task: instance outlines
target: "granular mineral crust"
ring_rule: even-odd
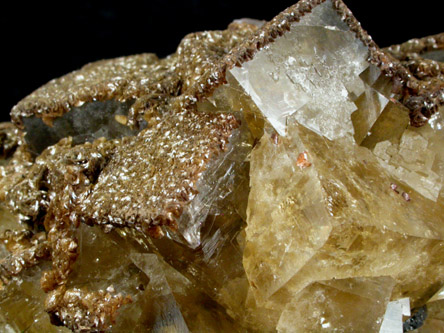
[[[138,228],[155,237],[160,237],[163,233],[160,227],[166,225],[174,230],[178,228],[177,221],[186,205],[198,194],[197,184],[208,164],[216,155],[224,152],[229,144],[229,139],[234,130],[240,125],[234,116],[225,114],[208,114],[184,112],[167,119],[163,119],[159,124],[143,131],[136,137],[125,138],[113,152],[112,156],[100,174],[91,193],[85,193],[80,200],[78,210],[85,222],[93,224],[108,224],[120,227],[126,226]],[[133,183],[137,179],[138,185]]]
[[[401,61],[412,60],[423,58],[436,61],[438,66],[443,66],[438,62],[442,62],[442,60],[439,56],[444,48],[444,34],[440,33],[435,35],[419,38],[412,39],[402,44],[398,45],[393,45],[383,50],[389,53],[396,58]],[[436,75],[440,73],[434,73]]]
[[[65,288],[59,288],[56,293],[51,293],[46,305],[46,311],[55,315],[55,323],[61,323],[75,331],[103,331],[116,321],[117,311],[120,307],[131,302],[131,298],[120,295],[112,295],[108,292],[104,291],[93,292],[89,292],[79,289],[73,289],[66,291]]]
[[[168,111],[172,102],[177,96],[181,96],[192,87],[200,86],[215,72],[215,68],[230,50],[257,29],[256,25],[246,24],[232,24],[227,30],[219,31],[200,32],[187,35],[182,41],[176,53],[164,59],[159,59],[153,54],[144,54],[108,60],[104,60],[89,64],[79,70],[57,79],[51,81],[37,90],[17,104],[12,110],[11,115],[13,121],[22,128],[24,119],[35,115],[48,124],[74,107],[79,107],[88,102],[114,100],[122,102],[136,100],[131,108],[129,116],[129,125],[139,125],[142,115],[146,113],[158,115]],[[184,99],[193,98],[192,94],[187,94]]]
[[[17,128],[13,124],[9,123],[0,123],[0,145],[1,149],[0,154],[2,161],[9,159],[19,144],[20,139],[20,134]]]
[[[302,0],[267,23],[250,19],[235,20],[226,30],[193,33],[184,37],[175,53],[161,60],[149,53],[96,62],[48,83],[18,103],[11,112],[12,123],[0,123],[0,330],[11,332],[120,332],[124,331],[187,332],[386,332],[412,326],[421,315],[416,309],[428,309],[417,326],[420,332],[436,332],[443,322],[444,248],[444,33],[380,50],[341,0]]]
[[[38,233],[33,235],[29,230],[23,230],[17,231],[7,230],[0,235],[0,242],[3,243],[9,253],[11,253],[4,258],[0,259],[0,289],[2,286],[1,284],[7,284],[11,278],[20,274],[23,270],[39,264],[41,260],[49,259],[50,255],[50,249],[46,239],[45,233]]]
[[[430,118],[443,103],[444,87],[443,89],[444,73],[444,33],[426,37],[419,39],[413,39],[400,45],[395,45],[383,50],[399,60],[402,66],[408,70],[412,77],[420,83],[419,90],[429,91],[429,99],[422,100],[419,96],[414,96],[414,93],[416,88],[410,88],[405,91],[413,96],[409,97],[405,96],[403,99],[406,106],[415,112],[411,115],[412,121],[412,125],[420,125],[425,123],[420,118]],[[429,101],[437,103],[427,108],[423,103]]]

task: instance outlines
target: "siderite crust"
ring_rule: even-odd
[[[177,97],[182,95],[193,87],[202,85],[208,76],[213,73],[213,69],[230,50],[257,29],[256,25],[246,24],[232,24],[228,30],[205,32],[190,34],[183,39],[176,53],[164,59],[159,59],[153,54],[145,54],[100,61],[85,66],[81,69],[58,79],[51,81],[31,94],[16,105],[11,112],[12,121],[23,127],[23,119],[34,115],[43,119],[44,123],[51,124],[53,120],[63,115],[72,108],[81,106],[88,102],[114,100],[122,102],[136,100],[130,111],[129,120],[130,125],[137,125],[143,112],[156,111],[160,113],[166,112],[170,109],[169,104]]]
[[[419,39],[413,39],[400,45],[393,45],[383,50],[389,53],[397,59],[407,68],[408,68],[415,77],[421,80],[426,79],[431,80],[435,78],[442,81],[443,77],[443,68],[442,66],[444,42],[444,33],[426,37]]]
[[[208,164],[217,154],[226,150],[229,144],[228,139],[239,124],[234,116],[224,114],[214,115],[185,112],[169,119],[165,119],[158,125],[143,131],[136,137],[123,139],[102,171],[91,193],[85,193],[80,200],[78,209],[83,221],[93,224],[111,224],[119,227],[128,226],[142,230],[154,237],[160,237],[164,234],[160,227],[166,225],[174,230],[178,228],[177,220],[181,215],[186,204],[193,200],[198,192],[197,183]],[[136,178],[141,186],[138,190],[133,185]]]
[[[444,112],[443,33],[380,50],[341,0],[302,0],[267,23],[249,19],[235,20],[226,30],[195,33],[185,36],[175,53],[161,60],[151,53],[100,61],[45,84],[16,105],[11,113],[13,123],[0,124],[0,329],[10,332],[102,332],[143,331],[170,332],[388,332],[419,328],[425,332],[437,330],[442,323],[442,290],[444,281]]]

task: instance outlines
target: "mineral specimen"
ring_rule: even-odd
[[[302,0],[267,23],[250,19],[235,20],[226,30],[187,34],[175,53],[164,59],[146,54],[96,62],[41,87],[12,108],[12,122],[0,125],[0,328],[7,332],[103,332],[324,332],[399,332],[417,329],[421,332],[443,332],[444,240],[444,92],[444,33],[380,50],[341,0]]]

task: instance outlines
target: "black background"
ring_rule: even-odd
[[[29,4],[11,0],[1,9],[2,53],[3,81],[0,116],[2,121],[9,119],[9,111],[14,104],[50,79],[61,76],[91,61],[145,52],[151,52],[164,56],[174,52],[182,37],[190,32],[206,30],[224,29],[231,21],[237,18],[248,17],[268,20],[287,7],[294,4],[297,0],[274,0],[266,2],[233,0],[217,1],[190,0],[186,1],[92,1],[60,1],[56,3],[34,1]],[[438,33],[444,30],[442,12],[438,1],[362,0],[344,0],[363,26],[381,47],[403,42],[408,39]]]

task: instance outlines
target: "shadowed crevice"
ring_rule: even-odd
[[[140,130],[138,129],[132,129],[117,120],[116,116],[126,117],[130,108],[134,100],[120,102],[113,100],[103,102],[95,101],[79,107],[72,108],[71,111],[56,119],[55,119],[52,127],[47,126],[39,117],[34,116],[23,119],[26,134],[25,139],[31,152],[38,155],[46,148],[57,143],[60,139],[71,136],[75,145],[93,141],[98,138],[103,137],[109,140],[116,139],[123,137],[136,135]]]

